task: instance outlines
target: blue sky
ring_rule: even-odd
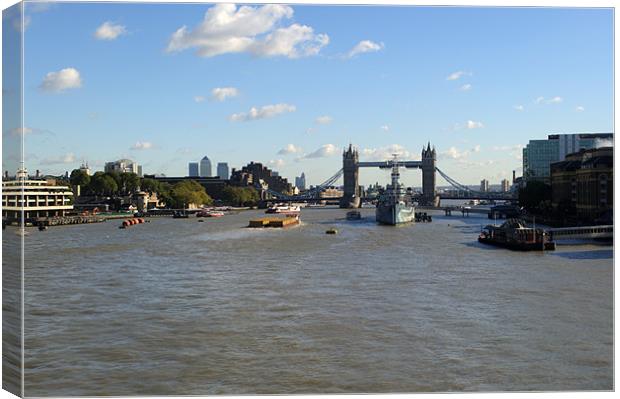
[[[102,169],[103,162],[128,157],[144,165],[144,172],[186,176],[188,163],[207,155],[215,162],[225,161],[237,169],[251,160],[266,163],[291,180],[304,170],[310,184],[321,183],[341,167],[341,149],[353,142],[365,160],[383,159],[396,150],[406,159],[418,159],[422,145],[431,140],[439,155],[438,167],[463,184],[476,184],[484,177],[495,183],[521,167],[520,148],[530,139],[558,132],[613,132],[612,10],[606,9],[384,7],[380,6],[251,6],[245,8],[199,4],[63,4],[46,7],[26,5],[25,56],[25,147],[27,169],[59,174],[77,167],[84,159],[95,169]],[[361,170],[361,183],[388,182],[388,171]],[[403,172],[404,183],[420,185],[420,171]]]

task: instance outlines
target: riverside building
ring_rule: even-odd
[[[2,216],[8,223],[21,221],[21,211],[26,222],[37,218],[54,217],[60,217],[65,216],[67,212],[73,210],[72,200],[73,194],[70,188],[66,186],[55,185],[51,181],[45,180],[29,180],[26,170],[22,169],[17,172],[16,180],[2,181]]]
[[[548,135],[547,140],[530,140],[528,144],[523,148],[523,176],[525,181],[541,181],[546,183],[550,183],[550,164],[565,160],[568,154],[575,153],[583,150],[613,145],[613,133],[577,133],[575,134],[558,134]]]

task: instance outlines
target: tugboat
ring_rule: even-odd
[[[528,251],[537,250],[541,251],[546,250],[555,250],[556,246],[549,236],[544,230],[540,229],[526,227],[524,223],[518,219],[509,219],[500,226],[487,225],[481,232],[478,238],[478,242],[515,250]]]
[[[392,166],[391,181],[391,185],[388,185],[384,193],[378,200],[376,208],[376,221],[382,224],[394,225],[411,222],[415,221],[415,208],[409,195],[407,195],[403,185],[399,181],[399,164],[395,153],[394,158],[391,162]]]

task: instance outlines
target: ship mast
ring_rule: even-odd
[[[391,179],[392,185],[392,190],[394,194],[395,197],[400,197],[401,192],[400,194],[399,179],[400,175],[399,171],[398,154],[393,154],[392,167]]]

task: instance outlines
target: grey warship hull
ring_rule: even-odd
[[[415,210],[414,206],[402,203],[388,203],[378,203],[376,210],[376,221],[379,223],[389,225],[394,225],[412,222],[415,220]]]

